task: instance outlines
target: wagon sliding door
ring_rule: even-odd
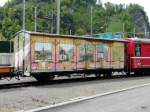
[[[57,38],[56,41],[56,58],[57,56],[56,61],[56,71],[71,71],[75,69],[76,69],[75,60],[75,54],[74,56],[75,52],[75,49],[74,40],[69,38]]]
[[[85,50],[86,54],[86,69],[94,69],[96,66],[96,62],[95,64],[96,60],[95,56],[96,52],[96,47],[95,42],[88,42],[87,41]]]
[[[55,69],[55,46],[54,48],[55,43],[55,39],[45,36],[32,36],[32,49],[31,47],[32,51],[32,72],[44,72],[42,73],[49,72],[53,72]]]
[[[104,64],[104,60],[106,60],[107,56],[107,52],[108,52],[103,43],[97,42],[96,49],[96,68],[103,68]]]
[[[82,70],[86,69],[86,58],[85,60],[86,56],[86,50],[85,52],[86,46],[86,40],[81,40],[81,38],[79,42],[78,38],[76,41],[75,39],[76,49],[76,66],[77,70]]]
[[[111,68],[111,54],[112,56],[111,51],[111,47],[110,43],[100,42],[98,42],[96,46],[96,68],[99,68],[103,69],[101,68],[106,69]]]
[[[141,48],[137,48],[136,52],[138,52],[139,55],[141,51],[141,56],[139,56],[144,58],[139,60],[141,60],[141,64],[143,68],[149,68],[150,66],[150,44],[148,43],[142,43],[141,46]],[[139,47],[140,47],[140,46],[139,45]],[[136,53],[136,54],[137,54],[138,53]],[[145,59],[145,57],[146,57],[146,58]]]
[[[24,44],[24,50],[23,48],[24,56],[24,64],[23,62],[24,66],[23,64],[24,68],[24,75],[29,76],[30,76],[30,67],[31,69],[30,64],[31,63],[30,56],[30,35],[26,33],[25,33],[24,37],[25,35]]]
[[[124,43],[118,42],[114,42],[112,46],[112,68],[117,69],[123,69],[124,67],[124,61],[125,63],[124,59],[125,55],[124,57]]]
[[[95,42],[88,41],[86,40],[82,40],[78,41],[76,40],[77,51],[76,56],[77,54],[77,69],[80,70],[91,69],[95,68],[95,53],[96,47]]]

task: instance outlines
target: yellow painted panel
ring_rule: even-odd
[[[61,70],[74,70],[76,68],[75,63],[75,57],[74,55],[76,47],[74,44],[74,39],[70,38],[68,38],[60,37],[56,38],[56,46],[57,60],[56,58],[57,62],[56,66],[58,71]]]
[[[113,60],[112,67],[115,68],[123,68],[124,66],[124,48],[125,50],[124,46],[125,48],[124,43],[116,42],[114,42],[112,48],[113,49],[112,52],[112,62]]]

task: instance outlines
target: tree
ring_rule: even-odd
[[[105,4],[105,7],[100,6],[96,6],[96,1],[98,0],[61,0],[61,29],[60,27],[61,34],[63,34],[82,35],[90,34],[91,18],[91,5],[93,8],[93,33],[99,33],[106,32],[106,29],[109,29],[110,27],[115,28],[122,26],[117,24],[112,24],[112,19],[115,18],[120,20],[120,24],[125,23],[125,31],[130,32],[132,32],[134,28],[138,29],[139,31],[143,31],[142,27],[138,24],[137,23],[143,24],[147,24],[147,29],[150,30],[149,21],[147,16],[144,10],[141,6],[134,4],[128,5],[130,6],[126,6],[123,4],[118,4],[120,5],[109,3],[109,2]],[[56,7],[56,0],[26,0],[26,30],[34,31],[34,6],[38,7],[37,10],[37,14],[38,18],[37,23],[37,31],[42,32],[51,32],[55,33],[56,31],[56,16],[57,12]],[[22,0],[12,0],[8,3],[7,3],[2,7],[0,7],[0,30],[2,33],[2,35],[8,39],[11,39],[15,33],[22,29]],[[140,22],[137,22],[137,18],[133,17],[139,13],[141,17]]]

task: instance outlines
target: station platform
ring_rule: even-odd
[[[146,87],[142,87],[121,92],[108,95],[100,97],[97,97],[93,99],[86,100],[79,102],[69,104],[52,108],[44,110],[38,111],[41,112],[150,112],[150,86],[144,86]]]

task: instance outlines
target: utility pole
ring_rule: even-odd
[[[53,28],[54,22],[54,12],[53,9],[51,15],[52,13],[52,18],[51,22],[52,20],[51,25],[51,33],[53,33],[54,27]]]
[[[57,0],[57,34],[60,34],[60,0]]]
[[[147,28],[145,23],[144,22],[144,26],[145,38],[147,37]]]
[[[25,12],[26,6],[25,5],[26,1],[24,0],[23,1],[23,21],[22,26],[22,30],[25,31],[25,17],[26,15],[25,16],[26,10]]]
[[[105,28],[106,26],[105,33],[109,32],[108,31],[107,25],[108,27],[107,21],[105,21]]]
[[[35,14],[35,22],[34,27],[34,31],[37,32],[37,7],[35,7],[34,16]]]
[[[136,37],[136,33],[135,35],[136,30],[134,26],[134,31],[133,29],[134,35],[134,39]]]
[[[123,34],[125,31],[125,23],[123,23]]]
[[[69,34],[72,35],[72,30],[70,28]]]
[[[123,38],[125,38],[125,23],[123,23],[123,30],[122,28],[123,32]]]
[[[93,7],[91,5],[91,36],[93,33]]]

